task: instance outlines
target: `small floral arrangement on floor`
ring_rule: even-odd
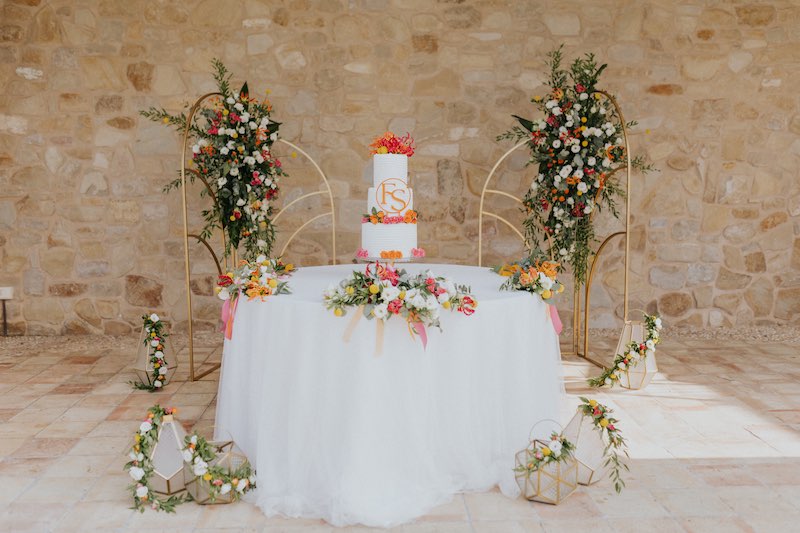
[[[205,484],[212,503],[219,497],[231,493],[233,501],[238,501],[243,494],[256,487],[256,477],[251,465],[247,460],[234,471],[230,471],[219,465],[212,464],[217,456],[213,445],[207,442],[205,438],[196,434],[186,435],[183,453],[184,461],[191,466],[192,470],[198,481]]]
[[[371,213],[362,214],[361,223],[384,224],[397,224],[401,223],[412,224],[416,224],[418,219],[418,212],[414,210],[408,210],[402,215],[386,215],[384,211],[380,211],[373,207]]]
[[[238,91],[231,89],[230,82],[232,76],[220,60],[214,59],[212,63],[219,96],[212,97],[209,105],[202,106],[188,128],[194,141],[192,148],[192,161],[197,172],[187,173],[187,179],[193,182],[197,176],[206,186],[200,194],[211,196],[214,201],[212,208],[204,211],[205,225],[201,233],[201,238],[208,239],[216,227],[221,227],[226,236],[226,255],[244,244],[246,260],[261,254],[269,255],[275,238],[275,229],[272,222],[273,204],[279,193],[279,180],[286,175],[280,160],[273,153],[273,145],[278,139],[280,123],[272,119],[273,107],[267,98],[260,100],[250,95],[246,81]],[[189,120],[185,112],[175,116],[162,108],[153,107],[139,113],[148,119],[171,126],[183,133]],[[179,178],[167,185],[165,191],[182,186]]]
[[[608,443],[604,451],[605,459],[604,465],[610,468],[609,476],[613,482],[616,493],[620,493],[625,484],[619,473],[623,470],[629,470],[628,466],[621,461],[620,452],[627,457],[628,453],[626,444],[617,425],[618,420],[610,415],[613,411],[606,406],[594,400],[580,397],[581,403],[578,409],[582,415],[591,419],[596,430],[608,437]]]
[[[161,389],[165,383],[168,370],[168,364],[164,356],[165,340],[168,336],[164,331],[164,325],[157,314],[154,313],[150,315],[143,315],[143,326],[145,335],[143,341],[145,346],[147,347],[149,363],[152,367],[152,374],[149,383],[137,382],[131,382],[134,388],[141,390],[155,391]]]
[[[622,372],[632,368],[649,356],[654,356],[656,350],[656,346],[660,341],[660,331],[662,328],[662,320],[656,315],[650,315],[644,314],[644,321],[647,334],[645,341],[643,343],[633,342],[629,343],[623,354],[617,354],[611,366],[605,369],[601,375],[588,380],[588,384],[592,387],[613,386],[619,379]]]
[[[545,301],[552,299],[564,290],[564,285],[557,280],[557,270],[560,264],[550,261],[541,261],[528,258],[521,261],[492,268],[492,270],[500,275],[509,278],[501,285],[500,289],[510,291],[514,290],[527,291],[538,295]]]
[[[557,462],[564,461],[572,456],[574,449],[574,444],[558,433],[553,431],[549,442],[544,443],[537,440],[532,441],[527,451],[528,460],[527,464],[518,466],[514,471],[531,473],[546,465]]]
[[[410,275],[404,270],[377,262],[368,264],[364,272],[355,271],[347,278],[325,290],[323,296],[326,307],[332,310],[336,316],[344,316],[350,307],[363,307],[363,315],[368,319],[386,320],[398,315],[407,321],[411,332],[424,335],[424,328],[433,326],[441,329],[439,320],[441,309],[456,310],[468,316],[474,314],[477,303],[468,286],[457,284],[448,278],[436,276],[429,271],[415,276]]]
[[[414,155],[414,141],[410,134],[400,137],[391,132],[386,132],[383,136],[375,138],[370,145],[371,149],[371,154],[401,154],[410,157]]]
[[[219,277],[216,291],[219,299],[235,301],[242,294],[246,295],[250,301],[259,297],[263,302],[266,296],[291,293],[287,279],[296,270],[291,263],[285,264],[279,259],[268,259],[262,254],[253,262],[241,261],[238,268]]]
[[[184,497],[174,495],[164,498],[159,498],[151,489],[149,481],[154,469],[150,456],[158,440],[159,431],[164,416],[176,414],[177,409],[171,408],[163,408],[156,404],[148,410],[147,416],[134,436],[134,444],[128,455],[130,460],[124,467],[129,473],[134,482],[129,488],[132,492],[134,503],[133,509],[143,512],[146,506],[158,511],[175,512],[175,506],[185,501]]]

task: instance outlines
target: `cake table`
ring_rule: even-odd
[[[344,265],[302,268],[290,279],[292,294],[271,297],[265,302],[240,299],[230,340],[225,341],[216,415],[215,439],[234,439],[257,469],[258,489],[249,496],[267,515],[321,518],[335,525],[361,524],[388,527],[412,520],[463,491],[486,491],[497,485],[508,496],[517,497],[518,489],[514,479],[514,453],[526,445],[530,428],[541,419],[557,419],[563,390],[558,339],[542,300],[528,293],[498,291],[502,278],[483,267],[408,264],[401,267],[413,273],[428,269],[471,287],[479,305],[474,316],[442,312],[442,331],[429,330],[426,350],[418,338],[412,338],[404,321],[396,318],[386,322],[382,354],[375,356],[376,323],[362,318],[348,343],[342,338],[351,316],[337,317],[322,305],[322,291],[365,265]]]

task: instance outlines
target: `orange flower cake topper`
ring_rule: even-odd
[[[391,132],[386,132],[383,136],[375,138],[370,145],[372,149],[370,154],[401,154],[410,157],[414,155],[414,139],[407,133],[404,137],[399,137]]]

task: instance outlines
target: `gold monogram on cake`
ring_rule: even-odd
[[[376,193],[376,202],[379,207],[386,212],[391,213],[401,213],[409,207],[411,196],[410,190],[404,180],[396,178],[390,178],[382,181],[375,189]]]

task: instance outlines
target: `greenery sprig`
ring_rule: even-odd
[[[628,471],[629,467],[624,462],[620,455],[628,457],[627,446],[618,426],[618,420],[610,415],[614,411],[595,400],[591,400],[580,396],[581,403],[578,409],[581,414],[591,420],[595,429],[607,437],[608,442],[604,450],[604,466],[609,468],[609,476],[617,493],[620,493],[625,484],[621,476],[622,470]]]

